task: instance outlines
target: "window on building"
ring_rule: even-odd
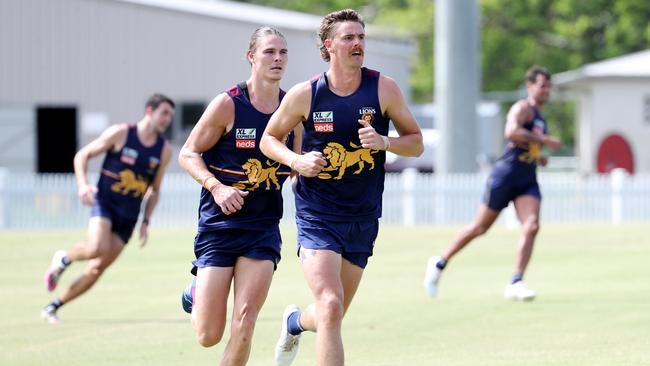
[[[191,130],[198,121],[202,114],[206,106],[204,102],[185,102],[181,104],[181,126],[182,130]]]
[[[167,138],[182,144],[187,138],[191,130],[198,121],[206,107],[206,103],[202,101],[190,101],[188,102],[181,102],[176,104],[176,112],[175,114],[172,128],[168,129]]]

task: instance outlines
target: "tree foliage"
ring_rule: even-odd
[[[533,64],[543,65],[555,73],[577,68],[584,64],[632,52],[650,48],[650,0],[476,0],[480,8],[480,20],[482,90],[486,92],[518,89],[523,86],[525,70]],[[435,0],[305,0],[299,1],[277,0],[246,0],[248,2],[322,15],[338,9],[351,8],[359,10],[364,16],[367,23],[390,27],[413,36],[418,50],[412,62],[411,91],[415,102],[427,102],[433,100],[434,78],[434,23]],[[551,105],[548,111],[552,131],[571,144],[573,137],[573,105]]]

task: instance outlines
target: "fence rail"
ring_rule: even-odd
[[[539,179],[543,195],[542,216],[543,223],[581,223],[594,222],[605,223],[642,222],[650,221],[650,175],[625,176],[622,172],[605,176],[582,176],[571,173],[541,173]],[[457,174],[444,176],[407,171],[386,175],[382,223],[404,225],[437,224],[456,224],[469,222],[474,216],[483,191],[486,177],[482,174]],[[84,227],[89,215],[89,209],[79,203],[74,176],[70,174],[47,174],[13,173],[0,169],[0,228],[34,229],[73,228]],[[160,201],[152,220],[155,227],[196,227],[199,189],[189,176],[183,173],[168,173],[164,179]],[[284,184],[285,212],[283,223],[293,223],[295,213],[292,194],[289,184]],[[512,207],[508,207],[500,219],[503,224],[516,224],[516,219]]]

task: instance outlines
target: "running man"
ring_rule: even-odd
[[[239,83],[214,98],[190,134],[179,155],[179,163],[202,187],[200,198],[198,229],[194,244],[195,259],[192,272],[197,277],[182,293],[183,309],[190,314],[199,345],[210,347],[220,342],[225,329],[228,298],[231,286],[234,286],[234,304],[231,320],[230,337],[222,357],[221,365],[245,365],[249,357],[254,329],[259,312],[266,299],[275,269],[280,260],[281,244],[279,221],[282,215],[283,204],[281,192],[282,184],[291,175],[291,169],[265,157],[259,150],[259,141],[272,113],[277,109],[284,95],[279,85],[288,61],[287,41],[280,32],[270,27],[260,27],[252,34],[246,57],[251,66],[251,74],[247,81]],[[293,135],[282,141],[287,146],[294,146]],[[295,142],[299,146],[301,136],[298,132]]]
[[[269,122],[262,138],[261,149],[269,157],[300,173],[295,189],[296,217],[298,233],[298,249],[304,274],[316,302],[302,310],[290,304],[284,311],[281,334],[276,346],[275,355],[277,365],[288,366],[295,357],[301,332],[306,330],[316,332],[317,365],[344,365],[344,352],[341,333],[342,319],[356,292],[378,234],[378,220],[381,215],[385,172],[384,167],[386,150],[405,156],[419,156],[423,151],[422,135],[417,123],[410,111],[400,90],[394,80],[375,71],[362,67],[365,53],[365,23],[355,10],[347,9],[328,14],[322,21],[319,32],[321,57],[330,64],[326,72],[293,87]],[[302,154],[295,153],[285,146],[284,139],[295,127],[303,125],[304,129]],[[387,138],[390,119],[400,135],[396,138]]]
[[[169,143],[164,140],[163,135],[173,119],[175,106],[172,100],[162,94],[153,94],[146,103],[144,118],[135,124],[118,124],[110,126],[100,136],[78,151],[74,158],[74,168],[80,200],[85,205],[92,207],[86,240],[77,242],[68,252],[61,250],[56,252],[45,275],[45,284],[48,291],[53,291],[65,269],[73,262],[87,260],[88,264],[82,275],[78,278],[57,297],[43,308],[41,314],[42,318],[51,323],[60,322],[57,313],[58,309],[89,290],[119,255],[130,238],[139,218],[143,199],[146,201],[139,234],[142,248],[147,243],[150,220],[160,196],[160,188],[164,172],[171,157],[171,148]],[[106,153],[97,187],[89,184],[87,177],[87,164],[90,159]]]
[[[523,276],[531,257],[535,238],[539,230],[539,219],[541,195],[536,176],[536,168],[538,164],[545,166],[549,158],[542,154],[542,144],[554,149],[561,147],[561,140],[548,134],[546,121],[542,113],[544,105],[549,99],[551,87],[551,75],[547,70],[538,66],[533,66],[526,73],[527,98],[516,102],[508,113],[505,128],[505,137],[508,141],[505,153],[497,161],[486,183],[486,190],[474,221],[458,233],[442,256],[431,257],[428,261],[424,281],[424,285],[430,297],[436,297],[438,290],[438,284],[441,273],[453,256],[475,238],[485,233],[495,221],[503,209],[512,201],[523,230],[519,243],[516,266],[510,283],[505,288],[504,295],[506,299],[527,301],[535,299],[536,293],[523,282]]]

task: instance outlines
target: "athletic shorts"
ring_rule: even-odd
[[[127,218],[117,213],[115,209],[110,204],[97,200],[96,203],[91,210],[91,217],[95,217],[97,216],[106,218],[111,221],[111,231],[119,236],[123,243],[127,244],[133,232],[138,220],[137,216],[133,218]]]
[[[192,273],[196,275],[196,267],[234,267],[238,258],[243,257],[262,260],[271,260],[274,264],[275,270],[281,258],[281,250],[282,240],[278,226],[273,229],[265,231],[255,231],[247,229],[229,228],[203,232],[198,232],[195,238],[194,249],[196,260],[192,262],[193,266]]]
[[[500,211],[508,206],[509,202],[520,196],[527,195],[531,195],[541,201],[542,197],[538,183],[536,179],[525,179],[521,180],[512,175],[506,176],[491,175],[486,182],[486,188],[483,197],[483,203],[492,210]]]
[[[330,221],[312,218],[301,218],[297,217],[296,220],[298,232],[297,234],[298,242],[298,255],[301,248],[320,250],[330,250],[342,255],[342,257],[358,267],[365,268],[368,262],[368,259],[373,253],[374,244],[378,234],[379,225],[377,219],[368,221],[356,222],[340,222]]]

